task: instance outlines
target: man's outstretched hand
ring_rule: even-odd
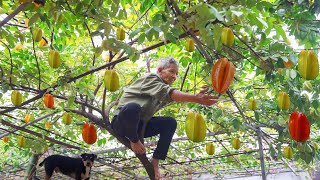
[[[130,145],[132,150],[135,154],[145,154],[146,152],[146,150],[144,146],[141,142],[140,139],[138,142],[134,143],[130,141]]]
[[[209,106],[213,105],[213,104],[218,102],[218,97],[216,96],[212,96],[205,93],[208,92],[208,88],[206,88],[202,90],[196,95],[198,99],[198,102],[197,103],[207,106]]]

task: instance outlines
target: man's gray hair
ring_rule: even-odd
[[[158,64],[158,68],[160,68],[164,69],[169,68],[170,64],[174,64],[175,65],[179,68],[179,64],[177,60],[175,58],[171,57],[164,57],[160,59]]]

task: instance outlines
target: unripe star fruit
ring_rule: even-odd
[[[59,52],[54,50],[50,50],[49,53],[48,61],[50,66],[53,68],[58,68],[60,66],[61,62],[60,56]]]
[[[222,29],[221,40],[222,38],[222,43],[226,46],[232,46],[234,43],[234,35],[232,29],[225,27]]]
[[[43,33],[41,29],[37,27],[36,27],[33,29],[32,36],[35,42],[39,42],[42,38],[42,35]]]
[[[185,49],[189,52],[193,52],[195,48],[194,44],[194,40],[190,38],[187,38],[186,41],[185,45]]]
[[[121,41],[123,41],[125,38],[125,31],[121,28],[117,28],[116,33],[116,38]]]

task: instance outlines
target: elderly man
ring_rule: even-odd
[[[218,101],[216,97],[205,94],[209,89],[205,89],[196,95],[184,93],[169,86],[177,79],[179,67],[177,60],[171,57],[166,57],[159,60],[159,63],[157,69],[157,73],[151,73],[139,78],[129,87],[124,90],[124,93],[120,99],[119,104],[112,121],[112,127],[115,131],[117,133],[128,138],[130,142],[131,148],[136,154],[144,154],[146,150],[142,142],[143,138],[154,136],[160,134],[160,137],[153,155],[152,163],[154,168],[155,179],[160,179],[159,160],[165,160],[171,141],[176,129],[177,123],[175,119],[171,117],[157,116],[153,116],[156,112],[170,102],[195,102],[206,106],[210,106]]]

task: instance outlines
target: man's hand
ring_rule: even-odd
[[[207,106],[209,106],[213,105],[213,104],[218,102],[218,97],[216,96],[211,96],[205,93],[208,92],[208,88],[206,88],[202,90],[196,95],[197,99],[197,103]]]
[[[146,152],[146,150],[144,146],[141,142],[140,140],[136,143],[134,143],[130,141],[130,145],[132,150],[135,154],[145,154]]]

